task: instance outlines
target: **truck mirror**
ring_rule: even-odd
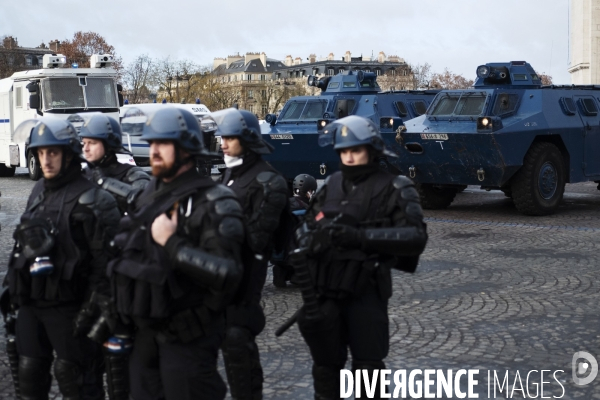
[[[39,109],[40,105],[40,98],[39,94],[35,93],[32,93],[29,98],[29,105],[31,109]]]
[[[38,92],[38,83],[36,82],[31,82],[25,87],[28,89],[29,93],[34,93]]]
[[[119,92],[118,95],[119,107],[122,107],[124,104],[124,99],[123,94]]]

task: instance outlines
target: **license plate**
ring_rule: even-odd
[[[286,140],[293,139],[293,135],[289,134],[274,134],[270,135],[271,139]]]
[[[219,165],[214,165],[213,168],[224,169],[226,168],[226,164],[217,164]]]
[[[421,133],[420,135],[422,140],[448,140],[448,135],[446,134],[429,134]]]

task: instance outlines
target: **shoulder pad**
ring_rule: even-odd
[[[145,180],[149,181],[150,180],[150,176],[144,171],[141,168],[137,167],[131,167],[127,172],[125,179],[130,183],[132,183],[139,180]]]
[[[268,186],[270,191],[280,192],[287,193],[288,188],[286,180],[280,175],[276,173],[270,171],[262,172],[256,176],[256,181],[263,186]]]
[[[397,189],[401,189],[404,188],[408,186],[414,186],[414,182],[409,178],[405,176],[401,175],[394,177],[392,184],[393,182],[393,186]]]
[[[230,197],[235,198],[237,197],[233,191],[222,184],[218,184],[208,189],[205,193],[206,197],[209,201],[213,201],[222,198]]]
[[[243,242],[244,238],[244,227],[241,218],[235,218],[231,216],[227,216],[219,222],[218,231],[220,235],[224,238],[228,239],[232,239],[238,242]]]
[[[83,205],[90,205],[94,203],[95,201],[96,194],[97,188],[91,188],[82,194],[79,198],[79,203]]]
[[[216,214],[221,215],[229,215],[242,216],[242,210],[241,206],[237,200],[233,198],[223,198],[222,200],[216,201],[214,207]]]

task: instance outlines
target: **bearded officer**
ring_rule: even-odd
[[[21,399],[47,399],[51,383],[50,369],[54,358],[54,375],[64,399],[74,400],[88,398],[82,394],[82,367],[87,356],[86,336],[91,326],[78,318],[96,293],[106,293],[108,288],[106,277],[107,252],[120,216],[115,199],[109,194],[84,178],[81,169],[81,147],[75,128],[69,122],[45,117],[33,122],[26,121],[22,124],[25,128],[35,122],[35,127],[31,130],[29,146],[42,170],[43,178],[34,186],[21,221],[14,233],[16,243],[10,259],[7,280],[11,301],[19,311],[16,326],[16,343],[19,356],[18,377]]]
[[[352,357],[352,369],[368,370],[371,377],[373,369],[385,369],[384,358],[388,355],[389,341],[387,305],[392,289],[390,270],[395,269],[413,273],[427,241],[426,229],[418,195],[411,180],[379,169],[376,159],[388,154],[377,128],[370,120],[356,116],[348,116],[326,126],[319,140],[321,145],[333,144],[340,157],[340,171],[331,175],[313,198],[306,214],[305,224],[299,231],[300,245],[308,250],[310,269],[313,273],[312,279],[318,298],[319,311],[309,313],[306,306],[298,316],[298,324],[312,355],[315,399],[338,399],[340,370],[345,366],[348,348]]]
[[[234,305],[227,310],[227,330],[222,349],[231,396],[235,399],[262,399],[263,373],[255,338],[265,327],[265,317],[260,302],[263,287],[266,279],[268,262],[274,245],[274,233],[279,226],[282,213],[287,204],[288,193],[286,180],[272,167],[262,159],[261,155],[271,153],[274,148],[262,140],[259,123],[255,115],[247,111],[231,108],[209,114],[207,118],[216,122],[217,126],[216,136],[221,136],[221,146],[227,168],[222,177],[222,182],[235,192],[243,207],[247,236],[244,263],[244,279]]]
[[[203,144],[199,123],[195,116],[186,110],[166,106],[150,116],[144,127],[141,139],[149,142],[153,178],[131,206],[128,214],[121,221],[114,244],[121,249],[119,255],[109,266],[117,312],[123,321],[133,321],[136,328],[133,350],[130,356],[130,392],[133,399],[139,400],[217,399],[225,398],[226,387],[217,370],[217,356],[225,333],[225,310],[241,280],[242,270],[239,254],[244,238],[242,211],[233,191],[198,173],[195,167],[197,157],[208,156]]]
[[[134,192],[139,192],[144,189],[151,177],[138,166],[120,163],[117,158],[118,153],[124,152],[122,141],[122,131],[119,122],[112,117],[99,113],[93,113],[88,116],[84,114],[79,115],[85,121],[80,129],[79,136],[82,142],[84,156],[90,166],[87,175],[92,181],[110,192],[117,200],[122,213],[127,211],[127,198]]]

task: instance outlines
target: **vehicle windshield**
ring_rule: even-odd
[[[322,118],[327,106],[327,100],[292,100],[282,114],[278,118],[279,121],[316,121]]]
[[[441,93],[439,98],[429,115],[438,116],[478,116],[482,114],[487,97],[487,93],[483,92],[465,92],[459,93],[456,92],[452,93]]]
[[[132,117],[128,117],[124,118],[121,122],[121,128],[123,132],[128,134],[132,136],[141,136],[146,120],[147,122],[147,117],[143,116],[134,116]]]
[[[59,109],[90,108],[118,108],[115,81],[111,78],[73,77],[67,78],[52,78],[44,79],[42,85],[44,110]]]

